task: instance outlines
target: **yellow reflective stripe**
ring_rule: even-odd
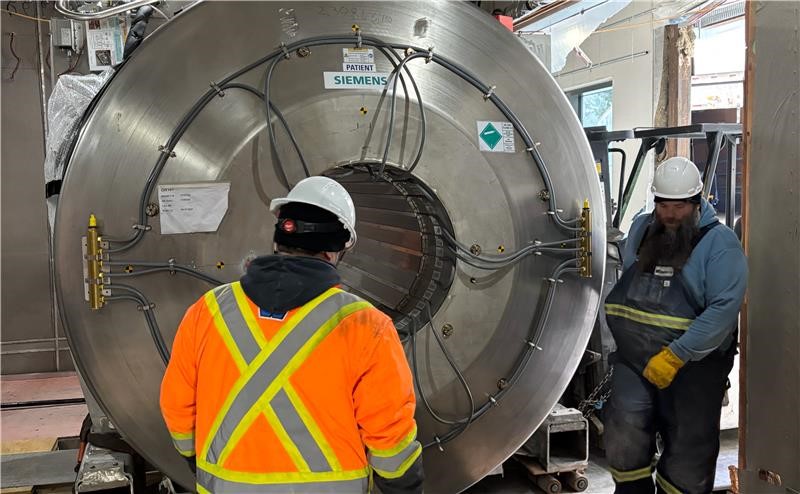
[[[395,455],[399,453],[409,445],[412,441],[416,440],[417,430],[416,422],[411,432],[393,448],[382,450],[375,449],[368,447],[370,452],[373,456],[380,457],[390,457]]]
[[[634,470],[626,471],[621,471],[608,467],[608,469],[616,483],[631,482],[652,476],[653,469],[652,465],[646,467]]]
[[[298,414],[322,452],[331,467],[333,471],[342,471],[342,467],[335,453],[317,424],[292,385],[288,380],[283,388],[286,393],[290,401],[295,408]]]
[[[216,328],[241,374],[247,367],[247,363],[241,355],[225,322],[220,309],[215,295],[213,291],[208,291],[204,297],[207,307],[213,318]]]
[[[313,335],[289,361],[258,399],[255,404],[245,415],[235,428],[231,436],[241,438],[244,433],[237,434],[241,429],[248,430],[244,425],[253,423],[253,415],[258,414],[260,409],[272,399],[279,389],[283,388],[292,374],[300,367],[317,346],[339,323],[345,317],[357,311],[372,306],[368,301],[359,301],[344,306],[332,316]],[[247,371],[248,378],[257,370],[272,350],[263,351]],[[229,440],[226,444],[222,454],[227,450],[235,447],[236,442]],[[270,342],[270,347],[278,337]],[[241,390],[236,390],[237,395]]]
[[[656,481],[661,488],[668,494],[683,494],[682,491],[677,488],[670,483],[665,479],[656,471]]]
[[[686,330],[690,327],[694,320],[690,319],[651,313],[638,310],[627,306],[615,304],[606,304],[605,308],[608,315],[623,317],[640,323],[680,330]]]
[[[640,315],[644,317],[650,318],[688,328],[688,327],[693,321],[693,319],[684,318],[675,316],[671,316],[662,314],[652,313],[635,309],[628,306],[616,304],[606,304],[606,308],[623,312],[627,312]]]
[[[281,328],[275,336],[267,345],[250,365],[240,376],[234,384],[223,405],[216,416],[203,447],[201,456],[205,461],[212,442],[224,418],[227,414],[236,397],[260,367],[293,329],[315,308],[326,299],[339,291],[335,287],[328,290],[298,310]],[[238,351],[232,351],[235,347],[231,339],[231,346],[227,346],[233,355],[238,355]]]
[[[386,479],[393,479],[398,478],[404,475],[417,458],[421,455],[422,450],[422,446],[420,444],[415,451],[398,467],[398,469],[392,472],[387,472],[373,467],[374,470],[382,477]]]
[[[269,473],[254,473],[229,470],[198,458],[197,463],[198,468],[224,480],[235,482],[258,484],[302,483],[347,480],[355,480],[365,478],[369,475],[369,468],[354,470],[334,472],[291,472]]]
[[[194,456],[195,454],[194,442],[195,436],[193,432],[185,433],[175,432],[169,431],[172,439],[173,439],[173,445],[182,456],[189,457]],[[187,445],[192,449],[186,449]],[[191,443],[187,442],[191,441]]]
[[[198,494],[211,494],[209,491],[204,488],[198,483],[196,483],[196,487]]]
[[[244,293],[240,282],[236,282],[231,284],[232,291],[238,305],[240,311],[248,327],[259,347],[263,349],[267,345],[267,341],[254,315],[248,302],[248,299]]]

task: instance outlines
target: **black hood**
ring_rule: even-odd
[[[332,287],[340,283],[340,277],[335,267],[326,261],[312,257],[274,255],[257,258],[251,262],[246,273],[241,279],[241,285],[246,295],[260,308],[270,312],[285,312],[300,307]]]

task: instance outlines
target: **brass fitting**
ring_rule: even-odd
[[[578,264],[581,277],[592,278],[591,265],[592,250],[591,239],[591,211],[588,199],[584,201],[580,222],[581,230],[579,233],[581,240],[579,244],[580,250],[578,254]]]
[[[99,232],[97,224],[97,220],[94,214],[90,214],[86,236],[83,238],[84,244],[84,274],[87,287],[87,300],[91,309],[96,310],[102,308],[105,304],[103,292],[104,287],[102,259],[103,252],[102,239]]]

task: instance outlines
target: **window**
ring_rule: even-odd
[[[597,86],[571,91],[566,93],[568,98],[580,120],[583,127],[593,127],[604,126],[609,130],[613,130],[612,119],[612,102],[613,90],[610,83],[601,86]]]

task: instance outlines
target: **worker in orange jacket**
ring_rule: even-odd
[[[339,288],[340,280],[335,265],[356,240],[354,202],[339,183],[324,177],[312,177],[299,182],[285,198],[273,200],[270,209],[278,216],[274,237],[276,255],[254,259],[241,280],[212,289],[188,309],[176,335],[172,355],[161,387],[161,410],[176,448],[195,466],[199,493],[355,493],[368,491],[371,479],[384,494],[422,492],[423,470],[415,420],[415,398],[410,370],[392,320],[367,302]]]

